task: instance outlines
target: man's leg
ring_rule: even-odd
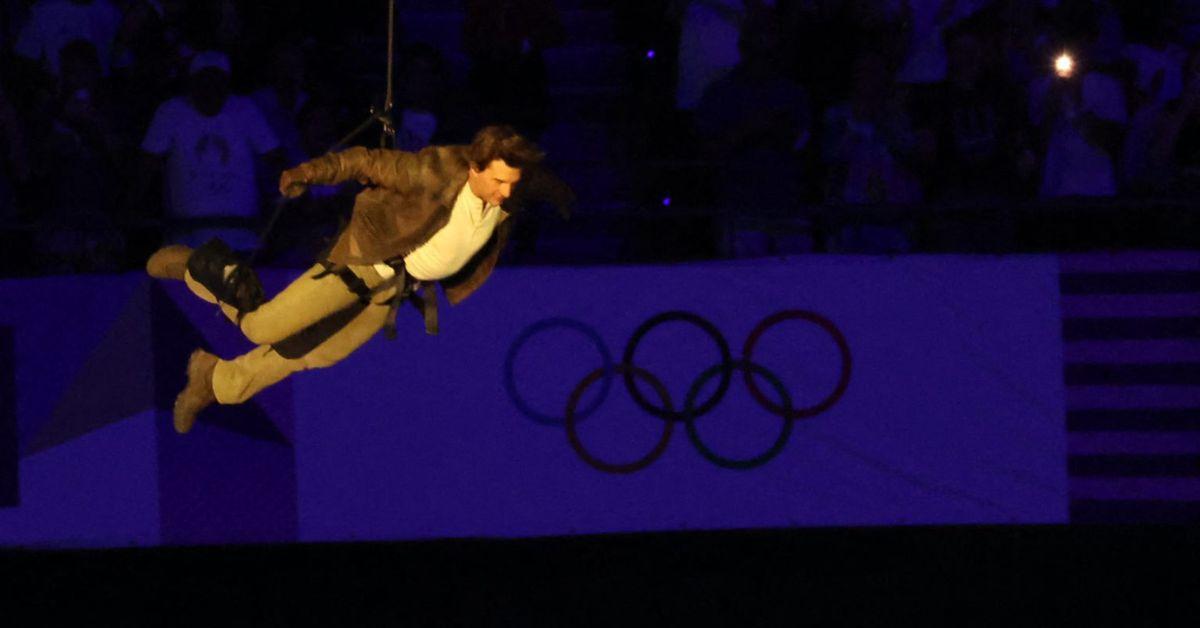
[[[192,292],[209,303],[217,304],[230,321],[238,325],[248,339],[257,344],[271,344],[279,341],[352,304],[359,298],[338,276],[324,273],[324,267],[317,263],[272,299],[250,307],[239,307],[228,294],[219,298],[213,291],[225,288],[219,285],[222,263],[226,280],[247,280],[258,286],[257,278],[248,273],[218,240],[196,250],[180,245],[170,245],[158,250],[147,262],[147,272],[155,278],[183,280]],[[370,288],[383,281],[371,266],[352,266],[351,270]],[[198,279],[191,264],[199,259],[196,266],[208,279]],[[243,276],[235,278],[229,276],[236,269]]]
[[[266,387],[277,382],[298,371],[328,367],[339,362],[370,339],[386,322],[389,306],[372,303],[346,325],[301,358],[289,359],[281,356],[268,345],[261,345],[249,352],[232,360],[218,360],[213,372],[212,386],[218,403],[226,404],[242,403]],[[379,298],[388,297],[387,292]]]
[[[278,342],[315,323],[330,314],[348,307],[357,301],[359,297],[349,289],[342,279],[332,274],[316,277],[326,270],[322,265],[316,264],[295,280],[273,298],[263,303],[255,310],[241,315],[240,323],[238,310],[232,305],[218,301],[204,286],[194,280],[188,272],[183,280],[197,296],[211,303],[218,303],[222,311],[230,321],[239,326],[248,339],[257,344],[267,345]],[[355,266],[350,268],[370,287],[377,284],[380,280],[372,268]]]
[[[331,366],[343,359],[367,341],[386,323],[390,307],[385,303],[396,292],[394,287],[380,292],[373,301],[347,324],[302,357],[291,359],[282,356],[266,343],[233,360],[221,360],[203,351],[189,363],[188,384],[175,402],[175,428],[183,434],[191,429],[199,412],[213,401],[224,404],[232,404],[244,402],[262,389],[283,379],[297,371]],[[369,288],[379,285],[383,280],[371,267],[353,267]],[[289,293],[281,305],[303,293],[313,294],[305,283],[292,292],[294,286],[313,274],[312,269],[280,294]],[[337,277],[327,276],[317,280],[308,279],[308,284],[332,279],[338,282],[347,293],[356,298]]]

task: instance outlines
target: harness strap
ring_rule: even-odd
[[[422,312],[426,334],[434,335],[438,334],[438,319],[436,291],[432,284],[423,284],[408,274],[401,259],[394,262],[386,262],[395,270],[395,275],[372,289],[346,266],[339,266],[327,261],[321,263],[326,268],[313,277],[317,279],[333,273],[346,284],[347,288],[359,297],[359,301],[365,304],[386,305],[389,309],[384,327],[386,337],[391,340],[396,337],[396,321],[399,308],[407,299]],[[392,288],[396,289],[393,296],[378,302],[373,301],[373,297]]]
[[[424,321],[426,333],[430,335],[438,335],[438,317],[436,291],[431,285],[424,287],[421,291],[419,297],[414,291],[407,296],[417,308],[421,310]]]
[[[396,289],[393,296],[381,302],[375,303],[377,305],[387,305],[389,309],[384,327],[386,338],[393,341],[396,336],[396,320],[399,304],[413,289],[413,284],[407,280],[408,276],[401,261],[399,268],[393,267],[396,273],[391,279],[376,287],[376,293],[394,285]]]

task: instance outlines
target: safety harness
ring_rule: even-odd
[[[279,342],[273,344],[272,348],[283,357],[293,359],[301,357],[342,329],[369,305],[386,305],[389,309],[384,327],[387,340],[393,340],[396,336],[396,322],[398,310],[405,301],[409,301],[421,311],[427,334],[436,335],[438,331],[437,302],[435,284],[421,282],[407,273],[402,259],[384,262],[395,271],[394,275],[373,288],[368,287],[365,282],[344,265],[339,265],[326,260],[319,262],[324,269],[312,277],[316,280],[331,274],[337,277],[359,298],[352,305],[330,314],[319,321]],[[395,294],[381,301],[375,301],[378,295],[395,287]]]

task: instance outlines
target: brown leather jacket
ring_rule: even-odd
[[[303,174],[305,182],[315,184],[335,184],[354,179],[369,186],[357,195],[350,221],[338,236],[327,258],[335,264],[372,264],[405,256],[447,224],[456,198],[466,181],[469,167],[465,146],[431,146],[414,153],[395,150],[354,148],[316,158],[297,167]],[[511,226],[508,212],[501,209],[500,221],[491,239],[455,275],[439,281],[451,305],[461,302],[483,283],[490,274],[507,240]]]

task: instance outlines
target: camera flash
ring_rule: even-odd
[[[1054,65],[1056,74],[1060,77],[1067,78],[1071,76],[1074,70],[1075,63],[1073,58],[1068,53],[1063,53],[1055,59]]]

